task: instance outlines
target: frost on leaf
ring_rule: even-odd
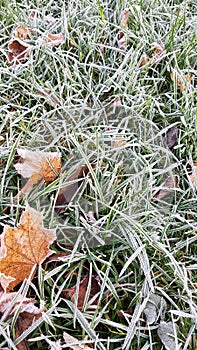
[[[184,75],[183,77],[174,70],[170,74],[171,80],[176,83],[177,87],[182,93],[187,92],[188,94],[191,90],[191,84],[190,84],[193,78],[189,75]]]
[[[125,33],[121,30],[118,33],[117,37],[117,41],[118,47],[122,50],[126,50],[127,45]],[[123,12],[121,16],[121,27],[125,30],[127,29],[128,25],[130,10],[131,9],[126,8]]]
[[[178,134],[178,129],[176,125],[172,126],[172,127],[168,129],[167,133],[166,137],[167,135],[167,138],[166,142],[169,149],[172,149],[176,142],[177,142]]]
[[[40,264],[49,256],[53,253],[49,248],[49,247],[56,238],[55,231],[54,229],[45,229],[43,226],[43,215],[34,209],[27,206],[26,209],[21,216],[20,222],[17,228],[13,228],[6,225],[2,234],[0,237],[1,242],[0,251],[0,272],[15,279],[9,284],[8,289],[11,290],[17,285],[25,279],[29,277],[33,269],[36,265]]]
[[[191,165],[192,167],[192,172],[189,176],[189,178],[192,184],[195,185],[195,186],[197,190],[197,162],[195,162]]]
[[[63,338],[64,336],[64,340],[67,346],[68,344],[69,346],[69,348],[73,350],[91,350],[93,349],[87,346],[81,344],[83,343],[81,342],[72,336],[65,332],[64,331]]]
[[[17,292],[13,292],[9,293],[5,290],[9,289],[9,285],[13,280],[13,278],[9,276],[6,276],[2,273],[0,273],[0,317],[5,314],[5,320],[7,320],[13,316],[17,312],[19,312],[15,325],[15,338],[18,338],[24,331],[30,327],[35,320],[39,319],[42,315],[43,308],[39,308],[34,305],[35,301],[33,298],[29,298],[25,297]],[[16,346],[18,350],[27,349],[26,344],[27,340],[24,339]]]
[[[162,317],[163,319],[166,309],[167,305],[165,299],[159,296],[160,295],[151,294],[149,299],[144,310],[144,313],[146,317],[146,321],[148,324],[152,324],[160,317]]]
[[[159,200],[161,200],[173,193],[174,189],[175,191],[177,187],[178,189],[178,176],[176,175],[172,175],[174,176],[169,176],[161,186],[155,189],[153,194],[152,201],[152,202],[156,202]]]
[[[13,36],[16,38],[18,38],[22,40],[29,40],[29,37],[32,32],[33,31],[29,28],[27,28],[22,24],[23,25],[18,25],[15,29],[13,33]]]
[[[177,325],[172,322],[161,322],[159,326],[157,331],[158,335],[166,350],[178,350],[177,345],[175,339],[174,329],[177,330]]]
[[[48,33],[44,39],[39,39],[38,42],[43,45],[46,45],[47,47],[51,47],[60,45],[64,43],[65,41],[63,33],[55,34]]]
[[[100,285],[100,281],[98,276],[94,275],[91,276],[91,281],[88,273],[82,279],[78,287],[76,286],[75,286],[71,288],[65,289],[62,291],[64,296],[67,299],[71,299],[73,302],[76,297],[77,297],[77,308],[82,309],[87,295],[88,285],[90,288],[90,290],[88,298],[88,303],[91,299],[91,305],[97,305],[98,303],[98,292],[99,294],[101,288]]]
[[[17,152],[21,159],[19,163],[15,164],[15,168],[19,174],[20,174],[25,178],[29,179],[24,187],[23,186],[22,192],[26,193],[30,192],[34,184],[35,184],[42,179],[47,184],[55,180],[59,174],[61,169],[61,154],[57,152],[53,152],[33,151],[22,149],[17,149]]]

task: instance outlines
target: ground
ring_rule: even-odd
[[[5,1],[0,1],[1,36],[0,76],[0,163],[1,185],[0,206],[1,234],[5,224],[16,228],[27,204],[43,214],[44,226],[56,230],[57,238],[50,247],[56,256],[39,265],[32,280],[28,279],[14,288],[25,297],[35,298],[35,305],[43,308],[42,316],[21,334],[20,340],[26,339],[30,349],[57,349],[66,345],[65,332],[92,348],[102,350],[171,349],[195,350],[197,346],[195,332],[197,309],[197,253],[196,234],[197,146],[196,91],[197,3],[193,0],[80,1]],[[19,157],[20,149],[33,152],[30,158],[36,167],[39,162],[39,151],[61,153],[62,169],[52,169],[56,179],[41,178],[32,184],[32,189],[18,195],[28,181],[18,173],[16,164],[23,164],[23,170],[28,172],[28,165]],[[10,318],[2,314],[0,298],[0,348],[19,349],[15,333],[19,307]],[[63,198],[59,195],[63,187]]]

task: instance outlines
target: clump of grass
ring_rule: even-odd
[[[44,302],[46,309],[42,318],[32,325],[16,342],[28,336],[30,349],[48,349],[52,341],[63,340],[63,332],[69,333],[80,340],[92,341],[96,349],[164,349],[163,345],[156,332],[161,320],[173,323],[176,348],[193,350],[195,346],[196,298],[196,188],[189,180],[187,163],[196,161],[196,118],[195,113],[196,77],[196,34],[197,6],[195,1],[117,1],[72,1],[67,4],[61,1],[47,2],[40,1],[4,2],[0,10],[1,22],[0,118],[1,224],[15,225],[25,202],[13,200],[23,183],[14,168],[17,147],[57,151],[62,152],[63,168],[61,177],[49,186],[41,188],[26,198],[31,205],[42,211],[49,226],[57,228],[58,240],[53,249],[57,252],[65,251],[69,256],[62,261],[41,267],[25,293],[36,298],[37,302]],[[98,274],[101,284],[98,307],[79,310],[76,304],[62,297],[62,289],[72,287],[86,272]],[[7,46],[15,26],[21,22],[33,29],[31,54],[24,64],[10,66],[6,60]],[[91,175],[85,179],[77,194],[67,206],[65,212],[59,216],[55,215],[54,207],[58,189],[65,185],[63,180],[83,164],[88,164]],[[151,199],[153,186],[162,182],[165,177],[175,173],[179,175],[179,186],[170,200],[162,203],[153,203]],[[160,316],[153,325],[147,324],[144,310],[152,293],[166,300],[166,312],[164,318]],[[162,60],[153,66],[140,67],[140,58],[144,51],[151,55],[151,42],[163,43],[166,51]],[[14,349],[14,320],[0,322],[0,347],[8,346]],[[130,7],[129,23],[125,33],[128,48],[124,51],[117,47],[117,34],[120,29],[120,16],[125,7]],[[55,47],[41,46],[38,39],[49,33],[60,33],[65,34],[65,44]],[[170,73],[174,69],[183,77],[187,74],[193,77],[189,91],[179,92],[176,82],[171,80]],[[165,145],[166,131],[172,125],[177,125],[180,135],[172,152]],[[91,209],[94,213],[96,225],[87,220],[87,214]],[[117,96],[123,105],[113,111],[113,104]],[[91,162],[96,162],[96,171],[91,171]],[[55,99],[44,93],[48,88]],[[9,213],[4,211],[4,207],[9,207]]]

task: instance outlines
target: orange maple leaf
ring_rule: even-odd
[[[54,252],[49,249],[50,243],[51,245],[56,238],[55,229],[45,229],[43,226],[43,215],[27,205],[25,210],[21,216],[20,222],[17,228],[13,228],[5,225],[2,235],[0,237],[1,244],[0,249],[0,273],[4,273],[6,275],[16,279],[9,284],[8,289],[11,290],[26,278],[28,278],[36,265],[40,264],[49,256]]]
[[[21,191],[27,194],[32,189],[33,185],[37,183],[40,180],[44,180],[46,184],[50,183],[50,182],[54,181],[60,172],[61,168],[61,154],[57,152],[53,152],[33,151],[22,149],[17,149],[17,152],[21,158],[21,160],[19,163],[15,164],[15,168],[19,174],[20,174],[25,178],[29,178],[29,179]]]

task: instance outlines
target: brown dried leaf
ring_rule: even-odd
[[[126,50],[127,44],[125,33],[121,30],[120,30],[117,35],[117,41],[118,47],[122,50]],[[121,27],[125,30],[127,29],[129,18],[130,11],[127,7],[123,12],[121,16]]]
[[[123,10],[121,17],[122,15],[121,20],[121,26],[125,29],[127,28],[129,19],[130,10],[129,8],[125,8],[124,12]]]
[[[87,290],[89,283],[89,274],[87,274],[82,278],[77,291],[77,286],[75,286],[71,288],[65,289],[62,291],[63,295],[66,299],[71,299],[73,302],[77,294],[78,291],[77,307],[80,309],[84,308],[83,307],[87,292]],[[92,275],[91,278],[91,284],[90,291],[88,299],[89,302],[91,298],[92,298],[99,292],[101,288],[100,284],[100,280],[98,276],[96,275]],[[98,303],[98,297],[90,304],[93,305],[97,305]]]
[[[140,65],[139,66],[141,67],[145,65],[150,61],[150,57],[144,52],[141,57],[140,60]]]
[[[29,54],[29,51],[30,45],[20,39],[12,39],[8,45],[9,52],[7,58],[10,63],[13,63],[14,60],[17,64],[21,63],[25,61]]]
[[[17,338],[28,328],[32,325],[33,321],[41,317],[43,309],[38,309],[34,304],[35,300],[31,298],[27,298],[22,295],[17,293],[18,292],[7,293],[5,289],[9,288],[9,284],[13,281],[13,278],[9,276],[6,276],[2,273],[0,273],[0,315],[3,314],[9,310],[6,320],[13,316],[20,307],[20,312],[15,325],[16,337]],[[16,345],[18,350],[29,349],[26,338]],[[15,300],[14,302],[13,304],[13,300]]]
[[[70,202],[73,198],[82,184],[85,177],[86,176],[90,174],[90,173],[89,169],[87,165],[83,165],[77,169],[72,175],[67,178],[66,178],[65,182],[66,184],[72,181],[74,183],[66,185],[60,189],[58,195],[55,205],[55,210],[58,214],[65,211],[65,206],[70,203]],[[93,171],[96,167],[96,163],[91,164]],[[102,167],[106,166],[104,165],[106,164],[102,163]]]
[[[34,32],[31,30],[33,29],[27,28],[22,24],[23,25],[18,25],[15,29],[13,33],[13,36],[16,38],[23,40],[29,40],[29,37],[32,32]]]
[[[38,95],[42,98],[45,98],[47,103],[51,106],[57,105],[59,104],[59,100],[57,98],[50,90],[51,89],[45,88],[37,91]]]
[[[178,188],[178,177],[179,176],[175,175],[167,178],[165,182],[157,189],[153,195],[152,200],[152,202],[154,202],[156,201],[164,198],[172,193],[172,190]]]
[[[65,332],[64,331],[63,335],[66,345],[69,345],[69,348],[73,350],[92,350],[94,349],[87,346],[83,345],[82,345],[80,341],[72,336]]]
[[[55,180],[60,172],[61,168],[61,154],[57,152],[53,152],[33,151],[22,149],[17,149],[18,155],[22,158],[19,163],[15,164],[15,168],[19,174],[26,178],[30,178],[24,187],[23,186],[22,192],[29,193],[33,186],[35,184],[42,179],[47,184]]]
[[[66,41],[65,40],[63,33],[55,34],[48,33],[44,39],[40,39],[39,42],[42,44],[48,46],[46,47],[57,46],[62,44]]]
[[[173,82],[176,81],[177,87],[182,93],[186,92],[190,92],[191,88],[190,84],[193,78],[189,75],[184,75],[183,78],[175,71],[172,71],[170,74],[171,79]]]
[[[195,186],[197,190],[197,162],[194,162],[192,165],[192,174],[189,175],[190,181],[193,182],[191,183],[195,185]]]
[[[172,149],[176,142],[178,137],[178,130],[177,126],[173,125],[175,126],[173,126],[169,129],[168,129],[167,133],[166,137],[167,135],[167,146],[170,148],[168,149]]]
[[[163,43],[159,44],[155,42],[154,41],[151,45],[151,49],[153,50],[154,54],[154,55],[151,59],[151,65],[153,65],[161,60],[162,60],[166,53],[165,48],[164,50],[164,45]]]
[[[0,252],[0,272],[15,279],[9,284],[8,289],[11,290],[17,285],[25,279],[28,278],[36,265],[40,264],[49,256],[53,253],[49,248],[50,244],[56,239],[55,230],[53,229],[45,229],[43,226],[43,215],[27,205],[25,210],[21,216],[20,222],[17,228],[8,227],[8,225],[4,226],[4,230],[0,237],[1,241]]]

